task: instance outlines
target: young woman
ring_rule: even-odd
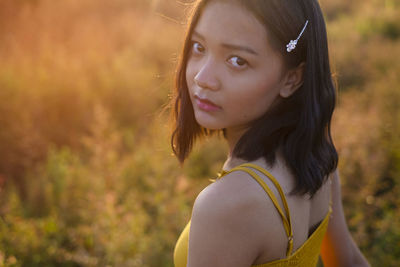
[[[352,239],[347,228],[342,210],[339,180],[336,170],[338,159],[330,134],[330,123],[335,104],[335,91],[330,71],[325,23],[318,2],[314,0],[201,0],[196,3],[190,22],[180,63],[177,72],[173,116],[175,120],[175,128],[171,139],[173,151],[182,164],[187,158],[196,139],[205,136],[222,133],[230,148],[227,159],[217,179],[200,193],[195,201],[191,219],[179,238],[174,251],[175,267],[316,266],[320,252],[325,266],[369,266]]]

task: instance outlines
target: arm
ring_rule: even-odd
[[[346,223],[342,205],[340,183],[337,169],[333,175],[331,192],[332,196],[332,209],[333,211],[332,216],[329,222],[327,233],[326,233],[322,244],[321,255],[325,267],[342,267],[353,266],[366,267],[370,266],[367,261],[358,248],[351,236]]]

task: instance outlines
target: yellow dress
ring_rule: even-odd
[[[324,235],[327,229],[329,218],[332,211],[331,208],[316,230],[312,234],[294,253],[292,253],[293,245],[293,235],[289,210],[285,196],[278,182],[269,172],[257,165],[249,163],[244,163],[228,171],[223,171],[219,174],[217,179],[221,178],[225,175],[233,171],[240,170],[247,172],[259,183],[271,199],[282,219],[285,230],[288,237],[288,245],[286,258],[267,262],[263,264],[251,265],[255,267],[266,267],[272,266],[277,267],[294,266],[315,267],[317,264]],[[187,267],[187,262],[188,247],[189,239],[190,221],[189,221],[177,241],[174,251],[174,263],[175,267]],[[251,168],[253,168],[261,172],[269,178],[277,188],[283,203],[285,212],[284,213],[275,196],[267,185]]]

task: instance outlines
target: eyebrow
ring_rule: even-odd
[[[254,50],[249,47],[244,46],[240,45],[231,44],[225,43],[221,43],[221,47],[222,45],[223,47],[235,50],[239,50],[247,52],[254,55],[258,55],[258,53],[254,51]],[[202,35],[195,31],[194,30],[192,34],[198,37],[203,40],[205,40],[205,39]]]

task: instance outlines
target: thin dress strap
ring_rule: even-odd
[[[257,165],[249,163],[245,163],[233,168],[228,171],[223,171],[218,174],[218,179],[227,174],[236,170],[241,170],[246,172],[252,176],[262,187],[269,196],[271,200],[276,208],[282,219],[285,230],[288,237],[287,257],[291,255],[293,247],[293,233],[291,223],[290,215],[288,205],[284,194],[282,189],[277,181],[269,172]],[[261,177],[249,168],[254,168],[261,172],[269,178],[273,183],[277,189],[281,197],[284,206],[285,212],[283,212],[281,207],[276,197],[267,184],[263,181]]]

